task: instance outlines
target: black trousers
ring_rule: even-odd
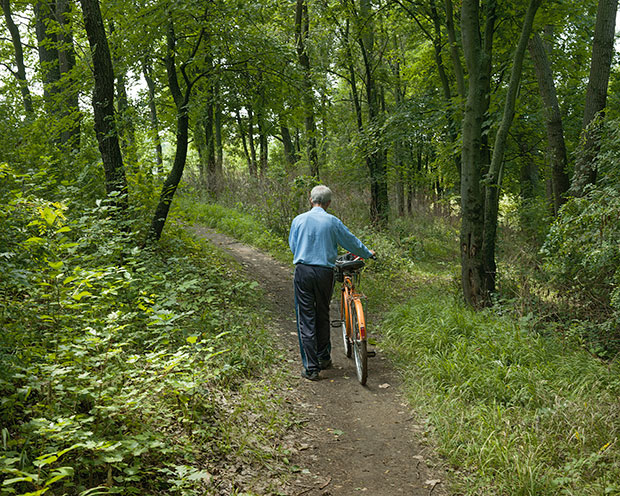
[[[319,361],[328,360],[331,352],[329,307],[334,284],[332,268],[299,264],[295,268],[294,280],[295,304],[297,319],[297,328],[301,355],[304,368],[310,372],[320,370]]]

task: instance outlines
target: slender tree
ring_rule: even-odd
[[[94,77],[94,88],[92,101],[94,112],[94,121],[99,149],[101,153],[105,175],[106,190],[108,194],[116,192],[120,194],[116,203],[122,208],[126,208],[128,204],[127,194],[128,190],[115,120],[114,111],[114,75],[111,57],[99,4],[99,0],[80,0],[85,28],[90,46]]]
[[[173,165],[162,187],[158,204],[155,211],[147,237],[147,242],[158,241],[161,236],[173,198],[183,174],[187,157],[189,133],[189,105],[193,87],[206,73],[200,72],[192,78],[188,72],[188,65],[192,63],[203,41],[204,29],[201,29],[186,61],[180,65],[180,70],[184,83],[184,89],[180,85],[177,73],[176,52],[177,37],[172,19],[170,19],[167,32],[166,71],[168,79],[169,88],[177,110],[176,125],[176,147]]]
[[[163,152],[161,140],[159,132],[160,125],[155,98],[155,84],[152,73],[152,68],[150,62],[147,58],[142,58],[142,72],[147,85],[148,95],[149,117],[150,118],[151,130],[154,140],[156,156],[157,172],[159,173],[163,172]]]
[[[316,128],[314,110],[314,102],[312,81],[311,64],[307,44],[309,33],[309,20],[307,0],[297,0],[296,4],[295,27],[296,47],[297,51],[298,61],[303,73],[302,88],[302,98],[306,136],[307,152],[310,170],[310,174],[318,178],[319,176],[319,169],[316,139]]]
[[[566,201],[566,197],[570,184],[567,168],[568,163],[562,119],[550,62],[543,42],[539,34],[535,33],[530,40],[528,46],[530,55],[534,64],[539,89],[544,108],[547,137],[548,159],[550,164],[553,202],[553,209],[556,216],[562,204]]]
[[[44,95],[44,100],[47,112],[57,118],[59,114],[56,98],[59,90],[58,84],[60,77],[57,31],[54,26],[56,22],[56,1],[37,0],[34,5],[36,31],[40,68],[42,76]]]
[[[595,165],[595,158],[598,151],[597,126],[594,122],[596,116],[603,113],[606,106],[609,79],[614,46],[616,16],[618,5],[618,0],[599,0],[596,18],[589,79],[587,88],[583,122],[582,151],[576,162],[571,191],[575,196],[582,196],[587,185],[595,184],[597,173]]]
[[[33,111],[33,107],[32,100],[26,75],[26,70],[24,62],[24,58],[23,47],[19,30],[12,17],[10,4],[10,0],[1,0],[0,2],[4,15],[6,24],[10,34],[15,54],[15,59],[16,71],[13,73],[18,82],[23,101],[24,108],[27,116],[32,117]]]
[[[60,134],[61,146],[65,149],[78,149],[80,144],[81,126],[82,115],[79,106],[79,94],[75,71],[76,60],[74,43],[71,11],[72,5],[72,0],[56,0],[56,10],[59,27],[58,36],[58,58],[61,81],[61,114],[64,121]]]
[[[534,18],[542,0],[530,0],[524,19],[519,40],[514,52],[510,78],[505,99],[502,118],[497,131],[494,143],[492,159],[485,183],[484,237],[483,238],[484,288],[487,293],[495,292],[496,272],[495,252],[500,190],[502,182],[504,159],[508,134],[514,117],[517,95],[520,84],[523,62],[524,57],[532,30]],[[486,295],[481,295],[486,299]]]

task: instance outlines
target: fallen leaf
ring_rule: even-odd
[[[382,389],[385,389],[390,387],[390,384],[386,383],[379,385],[378,387]]]
[[[434,486],[441,483],[441,480],[437,479],[432,479],[430,480],[426,480],[424,484]]]

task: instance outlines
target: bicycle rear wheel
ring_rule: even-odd
[[[359,322],[364,320],[363,318],[359,320],[357,312],[362,310],[357,308],[354,304],[351,309],[352,315],[353,347],[353,352],[355,360],[357,377],[360,384],[365,385],[367,380],[367,376],[368,372],[367,363],[368,356],[367,351],[367,340],[361,338]]]
[[[347,320],[348,318],[347,313],[345,310],[345,304],[346,306],[344,291],[341,297],[340,320],[341,318],[341,329],[345,354],[350,359],[352,355],[352,345],[347,332]]]

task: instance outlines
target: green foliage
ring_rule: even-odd
[[[280,455],[269,448],[270,438],[289,424],[286,414],[276,419],[275,399],[258,386],[252,392],[247,381],[276,358],[255,308],[258,304],[256,284],[239,279],[229,265],[223,263],[217,253],[200,246],[177,229],[174,238],[158,251],[141,251],[128,223],[120,223],[106,200],[85,209],[69,202],[48,201],[37,194],[36,178],[15,174],[5,164],[2,168],[0,252],[4,262],[0,285],[0,418],[2,429],[0,448],[0,494],[205,494],[215,479],[209,468],[229,458],[253,460]],[[247,430],[246,414],[265,419]]]
[[[490,312],[476,313],[458,303],[440,286],[420,290],[413,299],[394,308],[383,323],[386,343],[406,372],[410,401],[428,415],[434,439],[438,441],[442,452],[459,472],[462,483],[460,490],[468,494],[552,495],[565,494],[595,495],[618,493],[620,451],[615,443],[620,429],[617,399],[620,388],[617,367],[609,367],[594,360],[586,353],[552,337],[544,337],[530,331],[526,320],[520,323],[495,316]]]
[[[597,185],[589,189],[584,197],[570,199],[563,207],[558,217],[552,226],[542,250],[545,262],[545,271],[551,279],[551,283],[565,301],[572,306],[574,315],[592,321],[584,326],[584,335],[594,352],[604,355],[615,355],[620,349],[620,225],[619,219],[620,205],[619,185],[620,181],[617,164],[620,159],[620,134],[617,128],[617,121],[606,124],[600,153],[597,158],[598,180]]]

